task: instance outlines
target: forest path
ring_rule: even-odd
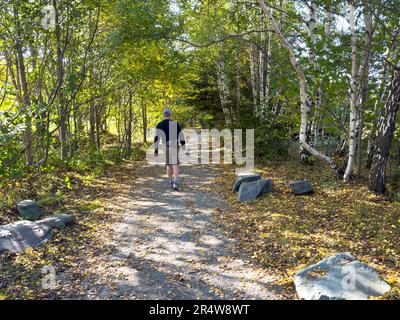
[[[222,299],[278,299],[279,295],[275,291],[272,277],[263,269],[256,266],[246,258],[245,254],[233,249],[234,240],[225,237],[220,225],[212,218],[212,210],[230,210],[229,205],[212,192],[206,190],[218,173],[211,166],[187,165],[181,167],[181,191],[177,192],[170,189],[164,171],[164,167],[144,164],[142,168],[131,170],[140,172],[143,176],[135,178],[127,176],[127,181],[117,181],[124,187],[115,199],[110,199],[110,205],[116,202],[123,207],[120,219],[112,225],[113,235],[110,241],[113,253],[109,258],[112,268],[107,268],[108,279],[112,278],[113,285],[99,284],[87,298],[92,299]]]

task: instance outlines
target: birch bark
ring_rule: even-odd
[[[380,125],[373,157],[369,178],[369,186],[370,190],[381,195],[386,192],[386,171],[390,148],[396,127],[396,117],[399,109],[400,101],[400,71],[398,68],[390,86],[390,91],[388,99],[385,105],[385,109],[383,117],[381,118]]]
[[[362,173],[362,140],[364,125],[364,114],[367,102],[368,96],[368,82],[369,76],[370,54],[370,49],[372,41],[373,30],[372,29],[372,16],[366,7],[366,2],[364,2],[364,7],[363,16],[364,20],[365,30],[364,44],[366,49],[365,54],[361,77],[362,82],[361,87],[361,94],[359,122],[358,138],[357,161],[357,176],[360,177]]]
[[[305,76],[302,68],[298,60],[292,47],[280,29],[276,21],[263,0],[257,0],[259,5],[270,21],[272,29],[273,29],[279,38],[282,44],[286,49],[288,51],[291,63],[297,74],[299,82],[300,97],[301,107],[301,116],[300,135],[299,139],[300,145],[303,148],[311,154],[321,159],[329,164],[331,168],[335,171],[338,176],[342,176],[340,170],[333,160],[333,159],[327,156],[322,154],[317,150],[308,144],[306,137],[308,117],[310,111],[310,107],[307,92],[307,85]]]
[[[258,114],[258,106],[257,87],[257,78],[255,60],[255,48],[254,44],[251,43],[249,53],[249,63],[250,69],[251,83],[253,99],[254,109],[254,114]]]
[[[357,104],[358,99],[357,76],[358,72],[357,57],[357,41],[355,27],[355,9],[352,0],[348,1],[349,18],[351,37],[352,61],[351,73],[350,92],[350,115],[349,138],[349,149],[347,166],[344,175],[344,181],[348,182],[350,180],[353,173],[353,169],[355,160],[356,144],[356,138]]]

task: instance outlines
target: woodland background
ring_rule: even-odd
[[[86,179],[95,179],[103,170],[133,159],[141,159],[150,143],[146,133],[160,120],[163,107],[171,108],[175,118],[185,127],[224,128],[254,128],[256,135],[255,147],[258,167],[279,179],[307,177],[322,187],[334,185],[333,194],[311,203],[318,207],[323,199],[329,200],[318,212],[331,212],[341,198],[344,210],[350,215],[335,213],[325,225],[326,229],[346,231],[348,237],[361,245],[354,251],[367,260],[386,267],[392,283],[396,281],[395,273],[399,265],[398,241],[400,224],[400,147],[397,115],[400,101],[400,73],[399,68],[400,12],[398,0],[312,0],[308,1],[270,0],[249,1],[231,0],[113,0],[109,1],[97,0],[2,0],[0,8],[0,222],[5,223],[15,219],[15,201],[32,193],[42,205],[51,208],[61,206],[67,195]],[[310,210],[310,217],[283,198],[276,200],[276,210],[286,208],[304,222],[303,228],[318,227],[323,219]],[[289,241],[276,249],[286,269],[302,258],[292,254],[296,245]],[[251,230],[247,234],[260,234],[260,216],[247,215],[240,221],[242,230]],[[324,255],[315,251],[316,240],[307,239],[310,249],[302,257]],[[286,225],[278,221],[266,229]],[[262,262],[261,248],[253,248]]]

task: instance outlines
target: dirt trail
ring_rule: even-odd
[[[112,272],[113,284],[100,285],[86,298],[93,299],[99,298],[140,299],[275,299],[279,298],[274,289],[271,277],[262,269],[255,266],[242,255],[232,250],[233,240],[225,237],[219,224],[212,217],[212,209],[229,210],[229,206],[216,195],[206,190],[206,186],[211,183],[216,174],[209,166],[193,165],[182,166],[181,191],[177,192],[170,190],[162,167],[145,164],[140,170],[143,174],[142,178],[134,178],[128,183],[124,181],[127,190],[111,201],[122,202],[124,209],[120,220],[113,225],[113,236],[110,244],[113,248],[109,263],[114,266],[107,271]]]

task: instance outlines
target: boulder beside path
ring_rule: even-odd
[[[37,247],[43,244],[47,241],[51,239],[53,234],[52,231],[53,228],[63,228],[76,222],[76,216],[65,214],[58,214],[38,221],[23,220],[14,222],[6,225],[0,226],[0,253],[6,251],[10,251],[15,253],[22,252],[26,249],[32,247]]]
[[[300,298],[307,300],[366,300],[370,297],[375,297],[382,296],[388,292],[391,287],[381,279],[375,270],[364,263],[357,260],[349,253],[345,252],[328,257],[315,264],[308,267],[296,273],[294,280],[297,292]]]
[[[238,202],[255,200],[257,198],[266,193],[272,192],[272,180],[270,179],[262,179],[255,181],[242,183],[240,186],[239,191],[237,196],[237,200]]]
[[[19,221],[9,224],[0,227],[0,253],[4,251],[18,252],[22,252],[26,249],[30,247],[36,247],[41,245],[47,241],[51,239],[52,235],[51,228],[45,225],[39,224],[39,223],[26,220],[22,221]]]
[[[42,209],[41,208],[35,201],[31,200],[24,200],[17,203],[17,208],[20,214],[24,219],[33,220],[39,218],[44,214]]]
[[[305,180],[301,180],[303,181],[298,181],[290,182],[288,186],[294,195],[298,195],[309,194],[313,193],[314,191],[312,184],[309,181]]]
[[[64,214],[56,214],[38,221],[37,222],[37,223],[48,226],[48,227],[53,228],[59,228],[61,229],[71,225],[75,223],[76,221],[76,217],[72,215]]]
[[[238,192],[240,187],[242,183],[245,183],[260,180],[261,178],[261,174],[259,173],[239,173],[237,177],[232,189],[233,192]]]

